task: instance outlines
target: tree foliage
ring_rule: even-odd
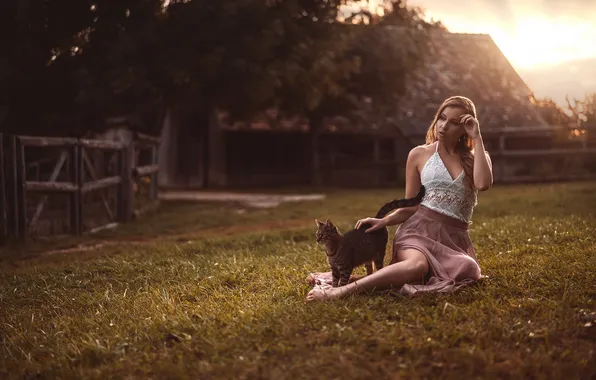
[[[70,0],[28,1],[6,0],[2,14],[8,23],[3,24],[4,34],[15,38],[5,40],[1,49],[8,53],[0,74],[8,79],[0,100],[8,111],[1,129],[17,133],[81,135],[90,130],[103,128],[103,118],[122,109],[131,110],[139,105],[126,99],[138,101],[138,94],[146,98],[160,91],[150,85],[153,79],[148,76],[154,62],[148,48],[161,41],[156,37],[159,18],[157,12],[161,7],[161,0],[131,0],[115,2],[104,0]]]
[[[572,121],[571,117],[566,113],[564,108],[555,101],[550,98],[536,99],[538,98],[532,98],[532,101],[536,108],[538,113],[547,125],[551,125],[562,126],[567,127]]]
[[[5,0],[1,6],[3,36],[15,36],[2,42],[3,56],[0,60],[0,75],[6,84],[0,95],[0,102],[7,115],[1,129],[21,133],[82,135],[91,130],[101,129],[106,117],[127,114],[142,115],[148,128],[155,132],[159,130],[159,115],[168,105],[178,105],[191,109],[203,120],[217,108],[224,108],[237,118],[246,118],[265,107],[276,106],[286,113],[307,115],[317,119],[367,105],[377,110],[392,109],[405,88],[405,77],[423,55],[420,41],[421,31],[434,26],[423,21],[419,11],[407,8],[401,1],[385,0],[385,15],[380,17],[369,11],[356,8],[350,13],[345,11],[346,0],[213,0],[171,1],[164,4],[163,0],[49,0],[42,2],[31,0]],[[206,124],[198,121],[197,129]]]
[[[596,93],[592,93],[590,94],[586,94],[585,98],[581,100],[574,98],[573,100],[567,99],[568,108],[573,118],[579,126],[588,125],[594,128],[596,125]]]

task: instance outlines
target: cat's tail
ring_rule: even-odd
[[[380,208],[375,217],[376,218],[382,218],[390,212],[395,209],[410,207],[414,206],[420,203],[425,194],[425,188],[422,184],[418,193],[415,197],[411,198],[405,198],[394,200],[385,204],[385,205]]]

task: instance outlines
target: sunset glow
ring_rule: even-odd
[[[462,33],[480,33],[489,34],[504,54],[516,69],[526,69],[559,63],[583,58],[596,57],[596,21],[576,15],[553,15],[540,12],[536,1],[514,2],[503,1],[501,13],[489,7],[488,2],[479,1],[465,13],[460,12],[456,7],[447,8],[436,0],[413,0],[408,2],[409,5],[423,7],[427,18],[441,21],[451,32]],[[590,11],[586,9],[588,16]]]
[[[458,22],[456,28],[449,28],[451,32],[473,33],[488,33],[515,68],[528,68],[545,65],[550,65],[566,61],[596,56],[596,25],[563,20],[559,21],[553,21],[542,18],[535,18],[529,17],[515,26],[511,31],[492,25],[466,25]]]
[[[421,8],[427,20],[439,21],[452,33],[488,34],[524,81],[536,96],[551,98],[565,108],[567,95],[581,100],[588,93],[596,92],[596,1],[574,0],[559,1],[554,0],[407,0],[407,6]],[[347,4],[346,9],[367,8],[371,13],[382,14],[383,0],[355,0]]]

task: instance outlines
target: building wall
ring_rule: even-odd
[[[182,188],[204,188],[206,182],[205,163],[205,153],[206,139],[200,127],[190,114],[176,108],[169,108],[163,123],[161,134],[161,143],[159,153],[159,160],[160,170],[158,176],[159,187]]]
[[[304,131],[240,130],[222,130],[214,119],[203,129],[197,128],[192,117],[170,109],[166,116],[161,134],[159,185],[163,187],[190,189],[197,188],[252,188],[298,186],[309,186],[311,182],[311,160],[310,135]],[[403,169],[409,148],[408,142],[389,137],[380,138],[365,134],[333,132],[321,135],[319,147],[321,180],[323,186],[364,187],[403,184]]]
[[[309,174],[308,135],[304,133],[285,133],[238,131],[236,132],[225,132],[225,139],[227,183],[229,187],[263,187],[272,186],[303,185],[308,183]]]

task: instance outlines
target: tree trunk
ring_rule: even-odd
[[[207,165],[206,169],[207,179],[207,187],[212,188],[225,187],[227,184],[226,145],[225,136],[218,122],[215,111],[211,110],[209,113],[207,120],[207,144],[206,161]]]
[[[380,186],[382,181],[381,177],[383,169],[381,163],[380,164],[381,158],[381,142],[378,137],[374,137],[373,142],[373,162],[375,173],[374,182],[375,180],[375,186]]]

